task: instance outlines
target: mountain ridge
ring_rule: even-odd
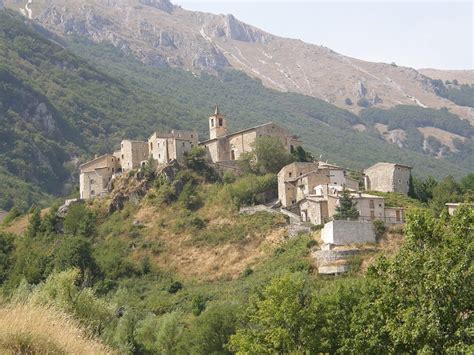
[[[204,71],[213,73],[226,68],[234,68],[260,80],[268,87],[285,92],[295,92],[319,98],[355,113],[368,106],[379,107],[390,107],[403,104],[434,108],[446,107],[459,116],[474,122],[474,113],[472,108],[458,105],[436,94],[436,88],[429,77],[412,68],[400,67],[395,64],[373,63],[341,55],[326,47],[306,43],[300,40],[278,37],[238,20],[232,15],[217,15],[186,10],[166,0],[119,0],[104,2],[97,1],[33,0],[27,5],[27,1],[6,0],[6,6],[22,10],[27,16],[62,36],[77,35],[87,36],[96,42],[108,42],[149,65],[178,67],[193,71]]]

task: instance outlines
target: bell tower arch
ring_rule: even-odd
[[[218,138],[227,135],[228,131],[227,130],[227,125],[226,118],[221,114],[220,113],[218,105],[216,103],[214,115],[210,116],[209,119],[209,125],[210,139]]]

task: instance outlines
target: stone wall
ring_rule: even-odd
[[[113,173],[110,168],[101,168],[93,171],[85,172],[80,174],[80,199],[87,199],[92,198],[106,194],[108,185],[111,180]]]
[[[347,245],[358,243],[376,243],[376,238],[373,223],[364,221],[355,221],[335,220],[325,224],[325,225],[321,232],[321,238],[326,244]]]
[[[125,171],[139,168],[142,161],[148,160],[149,154],[149,147],[148,142],[136,141],[127,140],[123,140],[121,144],[121,160],[122,170]]]

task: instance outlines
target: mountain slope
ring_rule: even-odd
[[[356,113],[366,106],[389,107],[403,104],[434,108],[446,107],[455,114],[474,121],[473,108],[460,106],[445,98],[439,96],[430,78],[411,68],[399,67],[395,64],[373,63],[355,59],[341,55],[325,47],[308,44],[298,40],[278,37],[241,22],[231,15],[217,15],[188,11],[173,5],[167,0],[118,0],[111,2],[95,0],[78,1],[60,0],[49,1],[45,0],[6,0],[6,5],[21,11],[30,18],[61,35],[77,35],[86,36],[96,42],[108,42],[148,64],[161,67],[168,66],[183,68],[193,71],[215,72],[230,67],[240,70],[251,76],[259,79],[268,87],[283,91],[295,92],[319,98]]]
[[[324,159],[353,168],[361,169],[380,160],[395,161],[415,166],[415,175],[440,177],[450,174],[460,177],[472,171],[472,164],[457,164],[427,156],[423,152],[388,144],[375,133],[353,131],[356,125],[369,124],[353,114],[315,98],[291,93],[283,93],[265,88],[260,82],[234,70],[227,70],[216,76],[204,74],[198,75],[182,70],[147,66],[109,44],[95,44],[84,38],[70,37],[66,43],[10,11],[0,13],[0,123],[1,144],[0,149],[0,208],[9,208],[14,204],[24,208],[41,198],[41,192],[55,195],[66,194],[77,185],[77,165],[94,155],[114,151],[122,138],[145,139],[154,131],[172,128],[197,129],[203,139],[207,136],[207,118],[214,103],[219,102],[228,119],[231,131],[270,121],[278,123],[301,135],[307,148]]]

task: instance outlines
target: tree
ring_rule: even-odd
[[[334,219],[357,219],[359,216],[359,211],[357,210],[357,206],[350,194],[348,190],[344,189],[339,199],[339,204],[336,208],[336,212],[334,215]]]
[[[279,173],[280,169],[294,160],[292,155],[288,153],[279,139],[275,137],[263,136],[256,139],[253,145],[253,151],[242,154],[239,158],[239,165],[245,172],[262,174],[269,173]]]
[[[184,328],[183,320],[183,314],[180,312],[170,312],[172,313],[167,313],[160,317],[150,315],[138,323],[135,332],[135,341],[145,350],[153,354],[163,354],[168,355],[179,353],[177,349],[182,337]]]
[[[314,161],[314,158],[312,154],[304,149],[302,146],[298,146],[297,148],[292,150],[292,155],[295,161],[300,162],[310,162]]]
[[[244,321],[246,325],[238,330],[230,339],[230,349],[239,354],[305,353],[317,353],[321,348],[320,330],[323,326],[319,321],[319,314],[311,306],[311,298],[306,289],[306,278],[301,274],[287,274],[273,279],[271,283],[265,287],[263,291],[252,298],[246,311]]]
[[[69,208],[68,212],[64,220],[63,224],[65,233],[70,235],[74,235],[86,237],[91,237],[95,232],[95,225],[96,219],[95,214],[91,211],[83,204],[72,204]]]
[[[11,266],[13,262],[13,253],[15,248],[13,242],[14,238],[13,235],[8,234],[0,232],[0,285],[6,280],[9,274]]]
[[[192,324],[188,332],[184,334],[183,339],[188,339],[180,345],[193,354],[230,354],[231,352],[226,347],[231,335],[235,333],[237,325],[237,315],[240,308],[234,304],[220,304],[214,305],[205,310]]]
[[[433,177],[429,176],[424,180],[413,177],[412,179],[414,192],[414,197],[420,201],[425,203],[429,201],[433,198],[433,192],[434,188],[439,184]]]
[[[41,213],[40,209],[36,208],[33,208],[29,218],[28,226],[26,232],[26,236],[30,238],[37,236],[40,231],[41,223]]]
[[[455,202],[462,202],[463,198],[463,192],[461,187],[452,176],[448,176],[433,188],[433,197],[429,203],[430,208],[438,215],[446,208],[445,205],[446,203]]]
[[[351,323],[352,336],[348,337],[343,352],[375,354],[386,353],[472,353],[474,340],[472,330],[473,323],[472,310],[474,275],[474,232],[471,228],[474,224],[474,209],[464,204],[449,221],[437,218],[428,210],[416,210],[407,216],[405,243],[393,259],[382,258],[374,265],[369,268],[367,275],[367,284],[364,289],[360,304],[355,307]]]
[[[99,269],[92,255],[92,249],[89,241],[81,237],[66,237],[61,243],[54,256],[54,266],[59,271],[64,271],[73,268],[79,268],[81,275],[81,281],[88,285],[90,284],[93,278],[99,276]]]

